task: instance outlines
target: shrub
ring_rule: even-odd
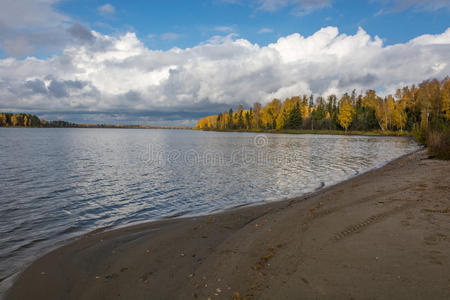
[[[428,144],[427,143],[426,139],[426,135],[427,131],[419,126],[415,126],[412,131],[412,134],[413,136],[419,144],[424,145]]]
[[[436,158],[441,159],[450,160],[450,130],[446,129],[448,130],[442,131],[428,131],[426,138],[426,144],[428,148],[428,153],[432,156]]]

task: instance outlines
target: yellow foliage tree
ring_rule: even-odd
[[[347,97],[344,96],[344,97],[341,101],[339,109],[338,118],[339,124],[347,131],[348,128],[352,122],[354,112],[354,108]]]
[[[256,102],[253,106],[253,115],[254,115],[252,127],[255,128],[260,128],[261,126],[261,122],[260,118],[262,109],[262,107],[260,103]]]
[[[217,116],[209,116],[199,120],[196,127],[198,129],[209,129],[216,128],[217,126]]]
[[[403,108],[403,104],[402,101],[399,101],[395,103],[395,106],[392,115],[392,125],[396,128],[402,131],[406,124],[407,118],[406,114]]]
[[[375,91],[373,90],[367,90],[366,93],[367,94],[363,97],[362,102],[364,107],[370,107],[375,109],[377,105],[377,100],[378,98]]]
[[[279,130],[284,128],[287,118],[287,114],[285,110],[283,108],[282,110],[278,115],[276,122],[276,129],[278,129]]]
[[[21,123],[20,122],[18,115],[12,115],[11,118],[11,122],[12,126],[17,126]]]
[[[301,100],[300,97],[296,96],[291,98],[286,98],[282,105],[280,112],[278,115],[276,122],[276,127],[277,129],[281,129],[285,128],[288,118],[292,110],[293,110],[297,103],[301,104]]]
[[[7,124],[7,122],[6,115],[2,113],[1,115],[0,113],[0,125],[2,126],[6,126]]]
[[[300,108],[302,119],[306,119],[310,117],[310,107],[307,103],[306,105],[302,105]]]
[[[382,130],[387,130],[390,125],[391,125],[392,115],[395,106],[395,102],[394,98],[390,95],[385,99],[378,99],[375,109],[375,113],[378,123]]]
[[[279,99],[273,99],[272,101],[265,106],[263,111],[264,113],[262,121],[263,125],[264,126],[268,128],[276,128],[277,126],[276,127],[277,118],[282,108],[282,105]]]

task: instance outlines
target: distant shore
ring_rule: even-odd
[[[383,131],[379,130],[373,131],[354,131],[332,130],[324,130],[302,129],[282,129],[278,130],[254,129],[237,129],[233,130],[225,129],[195,129],[200,131],[223,132],[238,132],[261,133],[284,134],[308,134],[331,135],[348,135],[371,136],[402,136],[413,137],[412,133],[407,131]]]
[[[6,299],[350,299],[450,299],[450,259],[450,162],[429,159],[424,149],[396,160],[379,169],[374,170],[309,195],[278,202],[238,208],[208,216],[164,220],[107,231],[97,230],[38,259],[20,275],[6,295]]]
[[[193,127],[175,126],[157,126],[135,125],[111,125],[105,124],[107,125],[101,124],[71,124],[73,125],[61,126],[38,126],[34,127],[16,126],[0,126],[0,128],[44,128],[42,129],[49,128],[76,128],[99,129],[103,128],[107,129],[165,129],[176,130],[174,129],[181,130],[193,130]]]

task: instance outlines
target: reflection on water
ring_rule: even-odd
[[[419,147],[408,138],[380,137],[297,135],[261,135],[250,133],[222,133],[172,130],[68,129],[2,129],[0,131],[0,187],[0,278],[15,272],[38,255],[65,240],[102,226],[117,226],[154,219],[162,216],[202,214],[248,203],[277,200],[310,192],[324,185],[329,185],[381,165]]]

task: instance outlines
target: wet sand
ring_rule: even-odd
[[[170,219],[103,232],[99,231],[91,233],[38,259],[20,275],[6,295],[7,299],[234,299],[450,299],[450,161],[429,160],[423,150],[399,159],[383,167],[307,196],[274,203],[235,209],[214,215],[191,218]]]

